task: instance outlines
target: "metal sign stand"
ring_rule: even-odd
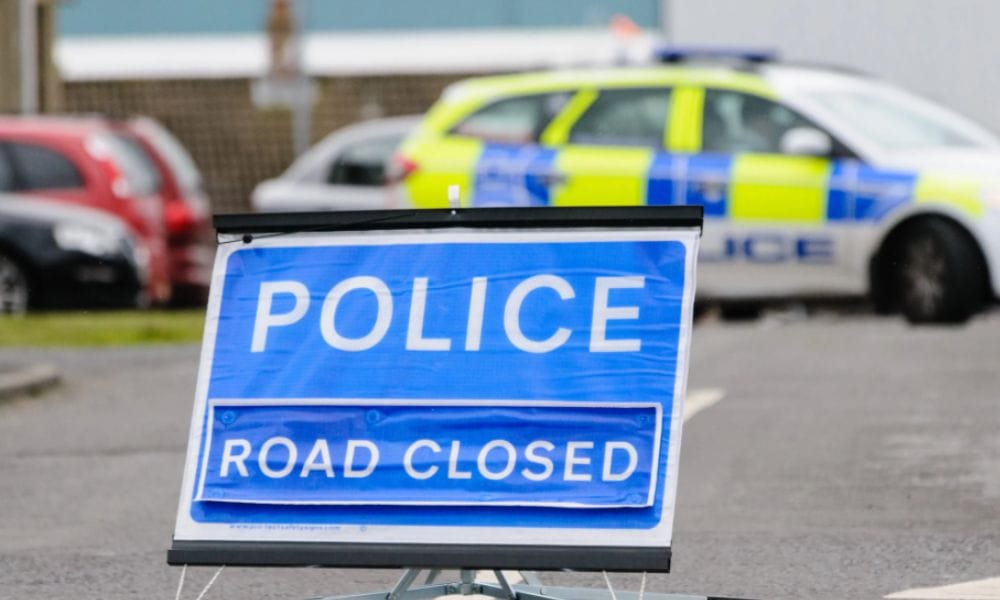
[[[604,569],[631,572],[644,571],[669,572],[670,546],[625,545],[581,547],[534,544],[492,544],[488,539],[466,543],[456,535],[449,537],[449,543],[423,544],[360,543],[339,541],[293,542],[270,539],[256,541],[176,538],[167,558],[170,564],[265,566],[406,567],[401,577],[391,590],[341,596],[321,597],[312,600],[422,600],[448,596],[484,596],[501,600],[723,600],[712,596],[645,592],[645,575],[639,592],[613,590],[605,571],[606,589],[544,585],[533,571],[520,571],[522,582],[512,583],[500,568],[566,569],[595,572]],[[702,226],[701,207],[643,207],[551,210],[539,208],[461,210],[461,188],[449,185],[447,210],[389,211],[346,213],[292,213],[272,215],[237,215],[215,218],[219,233],[242,236],[243,243],[250,243],[258,233],[269,235],[298,232],[436,229],[458,227],[469,229],[544,229],[567,227],[611,229],[618,227],[680,227],[690,229]],[[436,582],[444,567],[459,571],[458,581]],[[476,572],[470,565],[494,573],[496,582],[477,581]],[[425,571],[424,583],[414,585]]]
[[[354,595],[319,598],[313,600],[426,600],[451,595],[471,596],[481,595],[504,600],[712,600],[712,597],[686,595],[607,590],[575,587],[545,586],[534,572],[520,571],[524,584],[511,584],[501,570],[493,570],[497,583],[475,581],[475,570],[460,569],[460,581],[435,584],[436,577],[441,573],[440,569],[429,569],[424,585],[412,587],[423,569],[408,567],[392,590]]]

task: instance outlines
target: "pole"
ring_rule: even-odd
[[[292,113],[292,134],[293,150],[296,156],[302,155],[309,147],[311,139],[311,121],[313,100],[310,80],[305,67],[304,54],[305,20],[303,0],[292,0],[291,4],[294,22],[292,39],[296,81],[294,98],[291,109]]]
[[[36,4],[35,0],[19,0],[19,30],[20,76],[21,106],[21,114],[33,114],[38,112],[38,84],[39,80],[38,67],[37,22]]]
[[[295,156],[300,156],[309,148],[311,137],[311,117],[313,100],[310,88],[310,83],[307,77],[301,76],[297,84],[298,90],[293,101],[292,112],[292,135],[293,149]]]

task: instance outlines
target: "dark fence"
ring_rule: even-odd
[[[249,209],[248,197],[255,184],[282,172],[293,159],[290,112],[282,109],[258,109],[251,103],[249,79],[187,80],[150,80],[67,82],[65,86],[65,107],[68,112],[126,115],[142,114],[157,118],[184,143],[202,170],[215,213],[243,212]],[[312,130],[313,141],[342,126],[367,118],[424,112],[436,99],[443,88],[464,75],[399,75],[323,78],[316,81],[319,92],[313,113]]]

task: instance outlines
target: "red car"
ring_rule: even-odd
[[[148,256],[148,279],[146,294],[151,303],[164,303],[170,300],[171,292],[164,203],[158,192],[159,183],[155,167],[147,156],[137,150],[133,141],[101,119],[92,118],[14,117],[0,117],[0,191],[14,191],[26,196],[38,196],[91,207],[117,215],[133,230]]]
[[[203,188],[202,177],[196,165],[182,144],[165,128],[155,120],[147,117],[138,117],[125,121],[118,121],[115,126],[127,136],[134,136],[141,149],[156,166],[159,182],[158,192],[162,200],[169,258],[169,274],[173,289],[172,299],[175,304],[188,305],[201,305],[206,301],[216,243],[211,221],[209,203]]]

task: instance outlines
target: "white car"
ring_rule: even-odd
[[[391,192],[386,186],[386,170],[391,157],[402,140],[421,120],[422,116],[401,116],[367,121],[345,127],[330,134],[295,161],[280,177],[262,182],[252,191],[251,206],[256,212],[274,212],[384,209],[393,207]]]

